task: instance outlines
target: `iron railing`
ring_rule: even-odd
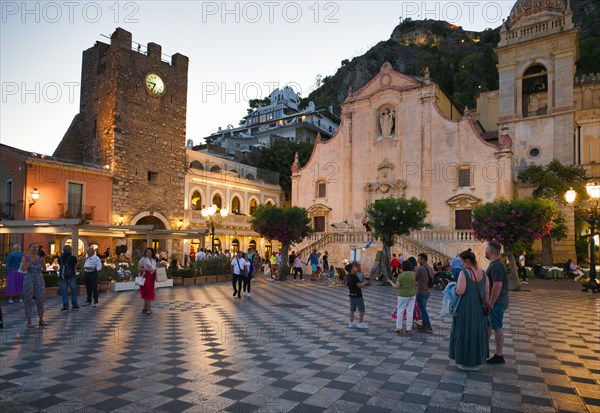
[[[59,203],[59,210],[60,218],[80,218],[86,221],[90,221],[94,219],[93,218],[95,206],[92,206],[79,204]]]

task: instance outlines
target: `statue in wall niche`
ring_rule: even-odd
[[[392,131],[394,126],[395,118],[395,112],[390,109],[385,109],[380,115],[380,124],[382,136],[385,138],[388,138],[392,136]]]

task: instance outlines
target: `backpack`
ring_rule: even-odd
[[[75,277],[76,275],[75,270],[76,262],[75,260],[75,265],[73,265],[73,260],[74,256],[70,255],[66,261],[68,262],[63,262],[62,258],[61,261],[61,274],[64,279],[70,279]]]

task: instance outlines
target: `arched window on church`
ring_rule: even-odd
[[[535,116],[539,116],[547,114],[548,108],[548,77],[547,70],[542,64],[535,64],[527,69],[523,74],[522,81],[522,116],[525,118]]]
[[[221,167],[218,165],[214,165],[210,168],[210,172],[219,172],[221,171]]]

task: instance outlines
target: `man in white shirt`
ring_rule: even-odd
[[[196,255],[195,260],[197,262],[201,261],[207,258],[206,251],[205,253],[204,248],[201,248]]]
[[[86,260],[84,266],[84,277],[87,295],[87,301],[82,306],[89,306],[92,302],[92,295],[94,300],[93,307],[96,307],[98,303],[98,273],[102,268],[102,263],[99,257],[95,253],[94,248],[90,247],[87,250]]]
[[[243,257],[242,251],[238,251],[237,255],[232,259],[231,263],[233,275],[232,284],[234,290],[233,295],[234,297],[241,298],[242,286],[243,279],[248,276],[248,270],[249,264]]]

